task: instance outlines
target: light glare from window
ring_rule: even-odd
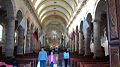
[[[3,29],[2,25],[0,25],[0,41],[2,41],[2,33]]]

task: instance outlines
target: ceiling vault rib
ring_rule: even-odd
[[[33,4],[34,6],[37,0],[33,0]]]
[[[52,11],[48,11],[42,15],[40,19],[42,19],[42,17],[46,14],[50,12],[55,12],[55,11],[60,13],[64,15],[68,21],[68,17],[62,12],[57,10],[50,10]],[[40,16],[40,15],[39,14],[39,16]]]
[[[67,22],[65,22],[65,19],[62,17],[57,15],[52,15],[52,16],[51,15],[46,17],[43,21],[45,25],[45,26],[48,25],[50,22],[57,22],[60,23],[62,26],[66,26]],[[48,19],[49,17],[55,17],[56,16],[56,17],[59,17],[59,19],[54,19],[54,20],[50,18],[50,20],[45,20]],[[45,22],[44,21],[45,21]],[[63,25],[62,24],[63,24]]]
[[[77,6],[78,5],[76,1],[77,0],[71,0],[74,1],[75,5]]]
[[[65,23],[61,23],[65,25],[65,29],[69,23],[71,18],[72,18],[73,14],[74,12],[75,14],[75,9],[79,9],[77,8],[81,0],[31,0],[31,4],[34,8],[34,10],[37,16],[39,21],[41,21],[39,23],[44,25],[50,20],[52,19],[49,18],[53,17],[52,20],[57,20],[57,21],[60,20],[63,22]],[[48,21],[46,21],[47,19]]]
[[[37,12],[41,5],[42,5],[47,1],[49,1],[47,0],[42,1],[37,7],[36,10],[37,10]],[[74,11],[70,4],[69,4],[64,0],[58,0],[65,3],[69,6],[72,11],[73,13]],[[51,1],[57,1],[55,0],[50,0]]]
[[[45,22],[43,21],[50,16],[58,16],[64,20],[66,22],[64,24],[66,25],[68,21],[68,20],[65,16],[57,15],[44,15],[41,20],[41,22]],[[55,18],[55,20],[56,20],[56,19]]]
[[[63,19],[63,23],[66,27],[67,24],[68,19],[67,21],[67,19],[62,17],[63,16],[57,15],[52,15],[53,16],[58,16]],[[44,19],[43,17],[42,24],[43,22],[46,23],[44,22],[46,18],[50,17],[51,15],[49,15],[47,17],[46,15]],[[59,19],[58,19],[54,21],[59,21]]]
[[[45,7],[41,10],[43,11],[39,11],[41,12],[37,15],[39,16],[45,9],[55,6],[59,7],[65,10],[66,12],[67,10],[67,12],[71,18],[70,12],[69,14],[68,10],[61,6],[57,5],[50,5]],[[57,9],[57,8],[56,7],[56,9]]]

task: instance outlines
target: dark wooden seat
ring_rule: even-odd
[[[80,62],[80,66],[78,67],[109,67],[109,63],[103,62]]]
[[[85,62],[88,63],[92,65],[92,64],[96,64],[96,63],[103,63],[104,67],[109,66],[109,63],[106,61],[106,59],[102,58],[101,59],[93,59],[92,56],[79,56],[79,55],[74,55],[70,58],[70,65],[71,67],[80,67],[81,64],[80,64],[81,62]],[[95,66],[93,65],[93,67]],[[104,64],[106,64],[104,65]],[[107,65],[105,66],[105,65]]]

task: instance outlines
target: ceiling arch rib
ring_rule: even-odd
[[[34,0],[32,1],[33,3],[34,6],[37,0]]]
[[[43,12],[39,15],[40,20],[47,12],[53,12],[52,16],[53,15],[57,13],[54,12],[58,12],[64,15],[65,17],[69,19],[71,17],[69,15],[61,11],[57,10],[47,10]]]
[[[47,9],[45,9],[43,11],[41,11],[41,13],[39,13],[39,15],[38,15],[40,18],[40,20],[42,15],[45,14],[46,12],[48,12],[48,11],[58,11],[66,15],[69,19],[71,16],[67,12],[66,10],[63,9],[58,7],[58,8],[54,9],[55,7],[49,8],[49,7]],[[59,8],[59,9],[58,9]]]
[[[52,4],[50,5],[54,4],[55,5],[56,4],[67,8],[69,10],[67,11],[72,11],[73,14],[74,10],[73,12],[74,7],[72,7],[72,3],[70,4],[68,4],[70,3],[64,0],[41,0],[41,1],[38,6],[34,6],[36,7],[36,11],[38,11],[39,8],[43,5]]]
[[[69,19],[68,18],[66,15],[59,11],[53,10],[55,11],[49,11],[44,14],[41,18],[41,22],[43,22],[43,20],[47,17],[51,15],[56,15],[60,16],[64,18],[67,23]]]
[[[38,6],[42,1],[43,0],[36,0],[36,3],[35,1],[34,5],[35,10]]]
[[[68,8],[65,8],[59,5],[49,5],[47,4],[46,6],[39,8],[37,13],[40,14],[45,10],[49,9],[47,8],[55,9],[53,10],[61,9],[65,12],[69,14],[71,18],[72,12],[70,12],[66,9]]]
[[[49,24],[49,22],[51,22],[55,21],[59,23],[63,26],[65,27],[67,24],[67,23],[63,17],[56,15],[50,15],[46,17],[45,17],[43,21],[45,26]]]
[[[62,17],[65,21],[66,23],[70,21],[69,20],[73,14],[74,12],[74,8],[78,5],[79,1],[80,0],[31,0],[33,6],[34,6],[36,14],[37,14],[41,22],[41,24],[44,20],[45,19],[50,16],[55,15]]]
[[[55,21],[51,20],[48,20],[50,21],[46,21],[45,26],[45,27],[52,22],[55,23],[53,22],[57,22],[57,24],[61,25],[65,30],[65,25],[63,24],[64,23],[59,20],[53,20]]]
[[[77,7],[78,4],[78,0],[71,0],[75,2],[74,3]]]
[[[48,17],[49,16],[51,16],[51,13],[46,14],[48,15],[44,15],[42,19],[41,20],[41,24],[44,20],[44,19]],[[65,17],[61,14],[58,13],[57,15],[62,17],[62,19],[63,17],[66,23],[65,23],[66,25],[68,21],[69,20],[65,18],[67,17]]]

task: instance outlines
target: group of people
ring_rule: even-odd
[[[69,51],[67,49],[63,52],[62,50],[59,50],[58,55],[58,59],[57,58],[56,60],[56,55],[54,54],[54,50],[51,50],[48,55],[47,50],[46,52],[42,46],[40,53],[39,51],[38,60],[39,63],[38,66],[42,67],[46,67],[47,66],[47,62],[48,63],[50,67],[57,67],[55,66],[59,65],[59,67],[62,67],[62,62],[64,59],[64,67],[67,67],[70,55],[69,56]],[[58,64],[57,65],[57,60],[58,60]]]

